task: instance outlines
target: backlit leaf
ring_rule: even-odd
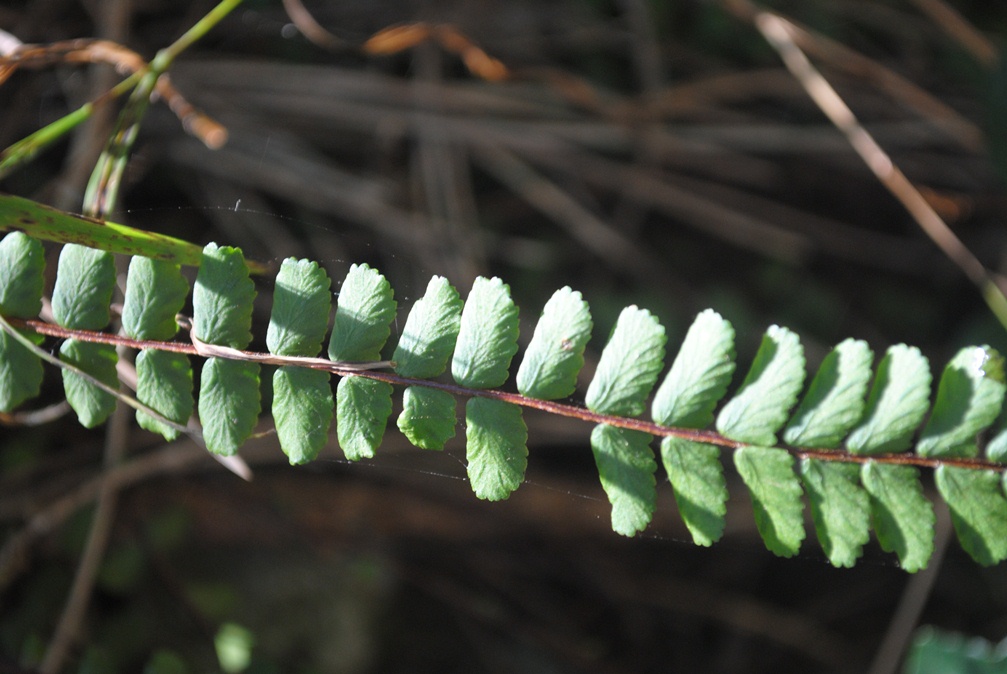
[[[804,458],[800,463],[800,471],[805,490],[807,494],[817,535],[823,549],[832,564],[837,567],[853,567],[862,553],[862,547],[869,541],[870,517],[870,506],[869,497],[859,483],[860,467],[856,464],[830,462]]]
[[[41,298],[43,293],[44,279],[45,254],[42,244],[21,232],[10,232],[0,242],[0,313],[6,317],[31,318],[38,316],[41,309]]]
[[[340,380],[336,394],[337,434],[339,444],[347,459],[354,461],[366,458],[372,458],[383,437],[392,409],[392,387],[386,383],[360,377],[345,377]],[[365,357],[374,351],[358,351],[360,355]]]
[[[259,364],[219,358],[208,358],[202,367],[198,406],[199,418],[203,428],[203,435],[207,448],[210,452],[224,456],[233,455],[253,432],[260,411]]]
[[[175,317],[182,309],[189,290],[189,285],[177,264],[141,257],[132,257],[128,271],[122,317],[123,328],[133,339],[148,340],[167,340],[173,337],[179,329]]]
[[[425,294],[411,308],[392,358],[396,365],[396,373],[405,377],[428,379],[437,376],[445,370],[458,336],[463,303],[458,293],[444,277],[435,276],[429,281]]]
[[[137,399],[163,416],[184,426],[192,415],[194,410],[193,385],[193,373],[188,357],[184,354],[149,349],[140,351],[136,356],[135,365],[137,376]],[[179,436],[179,431],[155,419],[146,413],[138,410],[136,416],[139,425],[144,429],[161,434],[167,440],[173,440]]]
[[[787,419],[789,410],[795,403],[805,376],[805,361],[802,347],[796,334],[785,328],[772,325],[766,332],[752,365],[740,388],[731,400],[725,404],[716,421],[717,430],[726,437],[743,442],[766,446],[775,445],[776,433]]]
[[[328,348],[329,359],[350,362],[365,362],[379,360],[381,351],[390,334],[390,324],[395,317],[396,307],[392,289],[385,277],[365,264],[353,264],[339,289],[333,329]]]
[[[861,468],[861,481],[871,498],[872,524],[883,550],[897,553],[903,570],[913,573],[924,568],[933,552],[934,526],[935,518],[932,506],[924,496],[918,470],[911,466],[886,465],[870,460]]]
[[[312,357],[318,354],[327,329],[331,303],[331,282],[325,271],[316,262],[289,258],[283,261],[276,277],[271,316],[266,335],[267,347],[271,353],[287,356],[303,356]]]
[[[673,437],[667,437],[662,440],[661,449],[662,460],[670,480],[679,512],[697,545],[708,546],[720,539],[724,530],[728,494],[718,447]]]
[[[591,444],[602,485],[612,506],[611,518],[613,530],[625,536],[632,536],[646,528],[652,517],[656,501],[656,463],[653,451],[649,446],[652,436],[641,432],[619,428],[605,424],[598,424],[592,431]]]
[[[591,335],[592,323],[587,303],[582,298],[580,293],[565,287],[554,293],[545,306],[523,358],[516,377],[516,382],[519,392],[525,396],[546,400],[563,398],[572,394],[576,388],[577,376],[584,364],[583,352]]]
[[[44,281],[44,250],[40,243],[20,232],[12,232],[0,240],[0,314],[8,318],[34,318],[40,313]],[[39,394],[44,372],[40,358],[4,331],[0,331],[0,411],[7,412]],[[41,343],[41,337],[29,332],[24,332],[34,343]]]
[[[193,322],[195,335],[204,342],[240,349],[246,348],[251,340],[250,328],[255,291],[241,250],[233,247],[219,247],[211,241],[204,249],[203,259],[196,278],[193,290]]]
[[[933,410],[916,446],[917,454],[929,457],[975,457],[978,453],[977,434],[992,423],[999,414],[1007,387],[1004,383],[1003,358],[996,350],[986,346],[961,349],[945,368],[939,385]]]
[[[962,547],[979,563],[986,566],[996,564],[1007,558],[1007,503],[1001,483],[1001,475],[993,471],[966,469],[943,465],[935,469],[935,481],[938,489],[950,508],[953,524]]]
[[[638,416],[644,411],[647,397],[651,391],[663,366],[664,348],[666,337],[664,328],[649,311],[631,305],[622,311],[603,350],[594,376],[588,388],[585,400],[588,408],[598,413],[626,416]]]
[[[707,427],[713,420],[713,410],[725,393],[735,369],[734,331],[729,322],[712,310],[705,310],[698,315],[687,333],[682,345],[668,374],[657,391],[652,407],[652,416],[656,423],[668,426],[699,428]]]
[[[784,432],[784,441],[792,445],[802,447],[829,448],[838,447],[845,436],[862,418],[866,403],[865,399],[870,378],[873,354],[865,342],[848,338],[836,346],[824,359],[808,390]]]
[[[109,319],[109,307],[115,284],[115,270],[113,256],[109,253],[69,243],[61,250],[52,300],[53,315],[57,323],[70,329],[99,330],[107,326]]]
[[[493,388],[501,385],[506,381],[511,360],[517,351],[518,323],[518,310],[510,296],[509,287],[498,278],[487,279],[480,277],[475,280],[462,312],[459,333],[451,366],[452,376],[459,385],[471,388]]]
[[[67,401],[77,414],[81,425],[87,428],[92,428],[101,424],[111,415],[116,405],[116,398],[75,373],[63,368],[62,375]],[[116,369],[117,355],[114,347],[106,344],[90,343],[71,339],[63,342],[59,351],[61,360],[77,367],[116,390],[119,384]]]
[[[785,450],[766,447],[746,446],[734,451],[734,461],[740,475],[750,491],[757,527],[768,549],[779,556],[789,557],[796,555],[805,536],[803,517],[802,490],[793,469],[794,458]]]
[[[871,454],[900,452],[908,448],[913,434],[922,422],[929,405],[931,377],[927,360],[916,348],[901,344],[890,347],[878,367],[863,419],[846,440],[846,446],[852,452],[858,454]]]
[[[522,484],[527,464],[527,430],[520,407],[496,400],[474,397],[466,402],[466,448],[467,472],[472,489],[478,498],[493,501],[505,499]]]
[[[328,440],[328,432],[333,419],[334,402],[327,372],[283,365],[273,373],[273,393],[272,412],[280,445],[292,465],[302,464],[314,460]],[[320,348],[321,336],[314,349]]]
[[[456,400],[452,395],[444,391],[415,386],[405,388],[403,395],[403,409],[397,421],[398,427],[411,443],[423,449],[442,450],[446,442],[455,436],[456,416]]]

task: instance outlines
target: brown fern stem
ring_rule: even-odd
[[[341,376],[359,376],[399,386],[419,386],[441,390],[456,396],[489,398],[591,423],[604,424],[661,437],[672,437],[734,449],[750,444],[733,440],[713,431],[697,429],[669,427],[645,420],[598,413],[577,405],[536,399],[516,393],[493,389],[474,389],[439,381],[404,377],[389,372],[362,370],[358,366],[330,361],[323,364],[317,358],[274,357],[269,354],[231,349],[220,357],[261,362],[265,359],[272,358],[294,365],[325,371]],[[905,453],[895,454],[860,455],[839,449],[798,448],[781,446],[797,458],[833,462],[865,464],[869,462],[934,469],[942,466],[1003,472],[1007,465],[979,458],[934,458]],[[38,320],[7,319],[12,325],[52,337],[108,344],[136,349],[158,349],[195,356],[204,355],[195,344],[188,342],[141,340],[103,332],[71,329]]]

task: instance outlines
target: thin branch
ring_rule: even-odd
[[[979,289],[989,308],[1001,323],[1007,329],[1007,298],[987,269],[954,233],[925,198],[861,124],[851,110],[835,90],[812,64],[794,40],[793,33],[797,30],[787,19],[767,11],[758,11],[753,18],[753,23],[779,55],[788,69],[822,111],[846,137],[849,143],[875,176],[906,209],[920,227],[934,242],[966,275]]]
[[[192,344],[133,339],[106,333],[69,329],[35,320],[10,319],[12,324],[33,329],[42,334],[140,349],[146,348],[161,349],[203,357],[213,357],[283,366],[305,367],[341,376],[359,376],[403,387],[418,386],[445,391],[456,396],[488,398],[552,414],[597,424],[605,424],[661,437],[672,437],[734,449],[751,444],[731,439],[713,431],[665,426],[642,419],[598,413],[577,405],[537,399],[515,393],[493,389],[474,389],[439,381],[411,378],[377,370],[395,365],[392,361],[350,363],[322,358],[284,356],[246,351],[206,343],[196,338]],[[1006,471],[1007,465],[980,458],[935,458],[909,454],[890,454],[862,455],[839,449],[817,448],[799,448],[780,446],[797,458],[834,462],[864,464],[872,462],[934,469],[945,466],[977,470]],[[0,326],[10,324],[0,316]],[[66,365],[49,356],[61,367]],[[192,338],[190,322],[182,320],[189,327]]]

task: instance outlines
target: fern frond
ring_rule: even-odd
[[[444,278],[432,278],[423,297],[412,306],[395,349],[385,348],[397,308],[389,281],[367,265],[353,265],[339,287],[327,359],[319,358],[331,309],[330,279],[314,261],[284,260],[277,277],[264,355],[242,351],[251,342],[251,308],[255,293],[241,250],[209,244],[203,251],[192,295],[191,343],[172,342],[188,289],[175,261],[131,260],[122,318],[127,337],[106,333],[114,274],[110,253],[68,244],[61,255],[52,305],[60,327],[37,322],[42,290],[42,245],[17,231],[0,243],[0,410],[7,411],[38,394],[41,369],[38,353],[25,346],[47,334],[65,338],[60,354],[83,370],[64,370],[68,398],[85,426],[102,422],[114,397],[78,372],[112,386],[115,382],[115,345],[137,347],[138,398],[151,413],[137,414],[143,427],[173,438],[193,411],[191,356],[204,356],[196,405],[208,450],[225,456],[237,452],[259,419],[259,365],[274,364],[272,414],[281,446],[293,465],[313,460],[327,440],[333,417],[341,450],[352,460],[370,458],[380,446],[392,412],[394,385],[405,386],[397,427],[419,448],[440,450],[455,433],[458,395],[464,397],[467,470],[472,489],[480,499],[504,500],[525,481],[528,436],[522,406],[577,417],[595,424],[590,440],[603,489],[611,501],[613,529],[630,537],[648,526],[655,508],[657,483],[653,436],[662,436],[660,455],[682,517],[696,544],[710,545],[722,536],[728,495],[720,450],[727,447],[753,502],[757,527],[770,551],[788,557],[798,552],[805,536],[803,513],[806,494],[816,534],[828,559],[836,566],[854,566],[873,529],[882,548],[895,553],[908,572],[924,568],[933,552],[934,512],[920,481],[920,468],[934,468],[938,495],[947,502],[961,546],[983,565],[1007,559],[1007,498],[1004,481],[1007,434],[1001,421],[981,460],[978,436],[999,419],[1004,420],[1005,379],[1002,356],[987,346],[963,348],[943,370],[932,409],[930,364],[918,349],[899,344],[887,350],[871,379],[872,352],[862,340],[844,340],[824,360],[798,404],[807,371],[799,337],[784,327],[771,326],[741,383],[728,395],[736,364],[732,325],[710,309],[698,315],[657,391],[652,392],[664,367],[666,335],[659,321],[646,310],[628,306],[618,318],[585,393],[586,408],[554,401],[575,393],[592,324],[587,302],[569,287],[556,292],[543,309],[514,379],[519,393],[502,392],[518,349],[518,309],[501,280],[476,278],[466,302]],[[376,363],[386,351],[393,351],[392,372],[369,371]],[[442,378],[450,362],[452,384]],[[339,376],[334,396],[329,380]]]

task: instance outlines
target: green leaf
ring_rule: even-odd
[[[397,421],[398,427],[411,443],[423,449],[442,450],[446,442],[455,435],[456,413],[456,402],[454,397],[447,392],[423,387],[413,386],[405,389],[403,396],[403,409]]]
[[[201,249],[194,244],[167,236],[133,228],[120,224],[74,215],[19,197],[8,195],[0,195],[0,232],[15,228],[34,238],[61,243],[78,244],[114,253],[154,258],[185,265],[200,265]]]
[[[517,350],[518,325],[518,310],[510,296],[509,287],[498,278],[487,279],[479,277],[475,280],[462,312],[460,328],[451,368],[453,377],[459,385],[471,388],[493,388],[501,385],[507,380],[510,363]]]
[[[383,275],[365,264],[359,265],[353,264],[341,286],[338,296],[334,325],[328,348],[329,359],[347,362],[363,362],[379,360],[382,349],[390,334],[390,324],[395,317],[396,309],[392,288]]]
[[[393,390],[390,384],[360,377],[345,377],[340,380],[336,394],[337,433],[338,441],[347,459],[354,461],[366,458],[372,458],[383,437],[392,409],[391,398]]]
[[[0,412],[9,412],[22,403],[39,395],[44,373],[41,359],[5,331],[0,330]],[[23,333],[35,343],[41,343],[42,337],[33,333]]]
[[[587,407],[597,413],[626,416],[638,416],[644,411],[647,397],[652,389],[663,366],[664,350],[666,335],[663,327],[649,311],[631,305],[622,311],[607,343],[603,350],[594,376],[589,386],[585,397]]]
[[[793,469],[794,458],[785,450],[766,447],[746,446],[734,451],[734,462],[751,495],[757,527],[768,549],[779,556],[790,557],[797,553],[805,536],[803,517],[802,490]]]
[[[871,376],[871,365],[873,354],[865,342],[848,338],[836,346],[824,359],[807,392],[784,432],[784,441],[792,445],[802,447],[833,448],[838,447],[847,433],[860,421],[863,415],[868,384]]]
[[[275,282],[272,311],[266,338],[267,347],[271,353],[286,356],[303,356],[312,357],[318,354],[327,329],[331,303],[331,282],[325,271],[314,262],[289,258],[283,261]]]
[[[1001,483],[1001,475],[994,471],[968,469],[942,465],[935,470],[935,481],[939,491],[949,506],[954,527],[963,548],[979,563],[986,566],[994,565],[1007,558],[1007,503]]]
[[[502,401],[475,397],[466,402],[466,444],[467,471],[472,489],[478,498],[494,501],[505,499],[523,483],[527,462],[527,430],[520,407]]]
[[[580,293],[565,287],[554,293],[543,309],[516,376],[517,388],[522,395],[545,400],[564,398],[572,394],[576,388],[578,372],[584,367],[583,353],[591,335],[592,323],[587,303],[582,298]]]
[[[861,481],[871,498],[872,524],[882,548],[887,551],[896,553],[904,570],[913,573],[924,568],[933,552],[934,524],[935,518],[932,506],[924,496],[918,470],[911,466],[886,465],[870,460],[861,468]]]
[[[56,280],[52,298],[53,316],[59,325],[73,329],[100,330],[109,323],[109,307],[115,284],[115,270],[113,256],[109,253],[69,243],[62,249],[59,258]]]
[[[652,518],[656,502],[656,486],[655,473],[657,467],[653,452],[649,445],[653,437],[643,432],[624,429],[600,423],[592,431],[591,444],[603,488],[612,506],[611,519],[613,530],[624,536],[632,536],[646,528]]]
[[[240,447],[250,436],[254,429],[260,409],[259,367],[257,363],[215,358],[208,358],[203,365],[198,403],[199,417],[203,427],[203,435],[208,451],[223,456],[234,455]]]
[[[963,348],[947,365],[941,378],[933,410],[916,446],[917,454],[928,457],[974,457],[978,455],[977,434],[994,422],[1001,408],[1007,388],[1004,383],[1003,358],[995,349],[986,346]]]
[[[833,565],[837,567],[852,567],[861,555],[863,545],[869,541],[870,519],[870,499],[859,483],[860,466],[850,463],[837,463],[804,458],[800,463],[800,472],[810,505],[817,535],[824,551]]]
[[[0,240],[0,313],[6,317],[29,318],[37,317],[41,309],[41,300],[44,284],[45,253],[42,244],[21,232],[12,232]]]
[[[878,367],[863,419],[846,440],[847,449],[856,454],[872,454],[900,452],[908,448],[913,434],[920,425],[928,409],[930,392],[931,376],[927,360],[916,348],[901,344],[890,347]]]
[[[117,398],[100,389],[76,373],[63,368],[62,375],[67,401],[77,414],[81,425],[87,428],[93,428],[104,422],[114,410]],[[116,390],[119,384],[116,370],[117,356],[114,346],[104,344],[83,342],[71,339],[64,342],[60,348],[60,359],[75,366]]]
[[[233,247],[219,247],[211,241],[204,249],[203,260],[196,277],[193,293],[193,324],[196,337],[205,342],[240,349],[246,348],[251,341],[250,329],[255,291],[241,250]]]
[[[395,369],[400,376],[427,379],[437,376],[445,370],[458,336],[463,303],[458,293],[444,277],[434,276],[429,282],[424,296],[414,303],[410,311],[392,358],[396,364]]]
[[[44,283],[44,249],[40,243],[21,232],[12,232],[0,240],[0,314],[9,318],[33,318],[39,315]],[[23,402],[39,395],[44,372],[41,359],[5,331],[0,330],[0,411],[8,412]],[[21,332],[38,345],[42,341],[41,337],[29,331]]]
[[[772,326],[766,332],[752,365],[737,393],[723,408],[717,418],[716,425],[718,431],[727,437],[742,442],[768,446],[776,444],[776,433],[787,419],[789,410],[795,403],[805,376],[805,360],[802,347],[796,334],[784,327]]]
[[[298,367],[282,366],[273,373],[273,390],[272,413],[280,445],[292,465],[302,464],[314,460],[328,440],[328,431],[333,419],[334,402],[327,372]],[[320,348],[321,336],[314,349]]]
[[[720,539],[724,530],[728,494],[718,447],[673,437],[667,437],[662,440],[661,449],[662,460],[672,485],[679,512],[697,545],[708,546]]]
[[[137,399],[167,418],[184,426],[194,411],[193,387],[193,374],[188,357],[183,354],[150,349],[141,351],[137,354],[135,365],[137,376]],[[167,440],[175,440],[179,435],[179,431],[155,419],[146,413],[138,410],[136,414],[137,421],[142,428],[160,434]]]
[[[657,423],[667,426],[694,428],[704,428],[713,421],[713,410],[725,393],[735,369],[734,331],[730,323],[712,310],[705,310],[698,315],[691,326],[668,374],[657,391],[652,407],[652,417]]]
[[[129,266],[122,316],[123,328],[130,337],[141,340],[169,340],[179,331],[176,316],[182,308],[188,295],[189,285],[177,264],[143,257],[132,257]]]

